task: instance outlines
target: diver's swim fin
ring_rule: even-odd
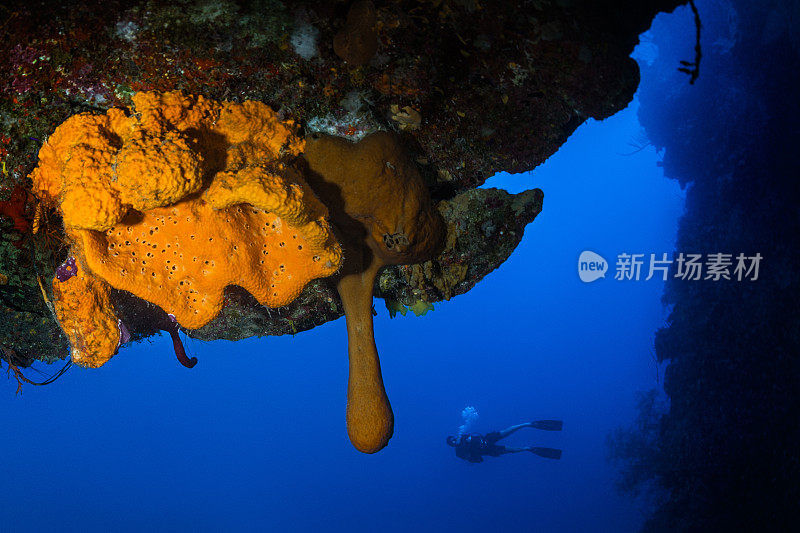
[[[562,450],[558,449],[537,447],[531,447],[530,450],[533,453],[539,456],[550,459],[560,459],[562,454]]]
[[[563,427],[563,421],[559,420],[540,420],[531,422],[531,426],[532,428],[550,431],[561,431]]]

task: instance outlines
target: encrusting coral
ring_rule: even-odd
[[[404,153],[395,137],[384,131],[366,137],[356,144],[336,137],[313,134],[306,139],[305,157],[311,170],[306,179],[329,208],[331,220],[345,249],[346,258],[337,286],[344,307],[348,333],[349,371],[347,413],[348,434],[354,446],[362,452],[373,453],[383,448],[392,436],[394,418],[384,387],[374,335],[372,309],[373,288],[378,271],[386,265],[415,263],[431,259],[443,246],[446,233],[444,223],[431,201],[429,193],[417,170]]]
[[[291,302],[309,281],[335,273],[343,257],[326,219],[327,212],[290,164],[305,146],[291,121],[281,121],[270,107],[258,102],[222,103],[178,92],[160,93],[144,92],[133,96],[136,113],[128,115],[120,109],[111,109],[104,115],[79,114],[61,124],[40,150],[40,163],[31,175],[34,190],[45,202],[58,203],[83,282],[95,288],[109,284],[160,306],[185,328],[200,328],[221,310],[225,286],[234,284],[244,287],[261,303],[275,308]],[[89,366],[100,366],[116,352],[118,342],[86,343],[71,337],[74,361]],[[56,278],[56,306],[62,326],[85,335],[87,330],[73,325],[88,320],[84,313],[75,314],[76,291],[62,290]],[[105,320],[90,327],[112,338],[117,330],[117,321]],[[98,305],[113,314],[109,301],[100,298]]]

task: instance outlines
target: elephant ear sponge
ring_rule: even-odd
[[[276,308],[290,303],[310,280],[334,274],[342,262],[342,252],[326,219],[328,212],[291,164],[305,146],[292,121],[282,121],[273,110],[261,102],[219,102],[179,92],[162,93],[148,92],[134,94],[135,113],[110,108],[105,115],[79,114],[61,124],[40,150],[40,162],[31,175],[36,195],[59,206],[74,253],[87,268],[86,275],[158,305],[188,329],[202,327],[221,311],[225,286],[238,285],[252,293],[260,303]],[[78,291],[62,292],[60,320],[65,330],[88,324],[91,318],[75,310]],[[87,346],[93,362],[107,360],[113,353],[112,342]],[[107,297],[98,304],[114,315]]]
[[[202,327],[217,315],[222,308],[224,287],[237,284],[249,292],[262,304],[273,308],[286,305],[295,299],[310,280],[331,275],[338,269],[342,256],[340,247],[333,240],[324,217],[324,207],[314,198],[308,203],[301,185],[255,169],[247,169],[234,176],[218,175],[213,184],[199,198],[145,211],[135,222],[119,224],[105,232],[81,231],[81,243],[89,268],[117,288],[128,291],[157,305],[175,317],[179,324],[190,329]]]

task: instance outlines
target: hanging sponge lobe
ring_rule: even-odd
[[[377,132],[356,143],[327,135],[311,134],[307,139],[305,157],[309,170],[308,181],[330,208],[332,223],[337,226],[347,254],[337,286],[345,312],[348,334],[348,350],[350,362],[346,413],[348,434],[353,445],[362,452],[374,453],[385,447],[393,433],[394,416],[385,390],[374,336],[372,308],[374,282],[381,268],[390,264],[411,264],[432,259],[443,246],[446,233],[444,224],[417,169],[402,148],[399,138],[387,132]]]
[[[97,278],[79,266],[77,274],[63,281],[54,278],[53,282],[54,308],[58,319],[72,346],[71,358],[73,362],[82,366],[96,368],[108,361],[117,350],[120,338],[118,321],[109,300],[109,285],[102,280]]]

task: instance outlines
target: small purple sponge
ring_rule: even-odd
[[[71,256],[63,263],[56,269],[55,273],[56,279],[60,282],[64,282],[73,277],[77,275],[78,267],[77,268],[75,257]]]

